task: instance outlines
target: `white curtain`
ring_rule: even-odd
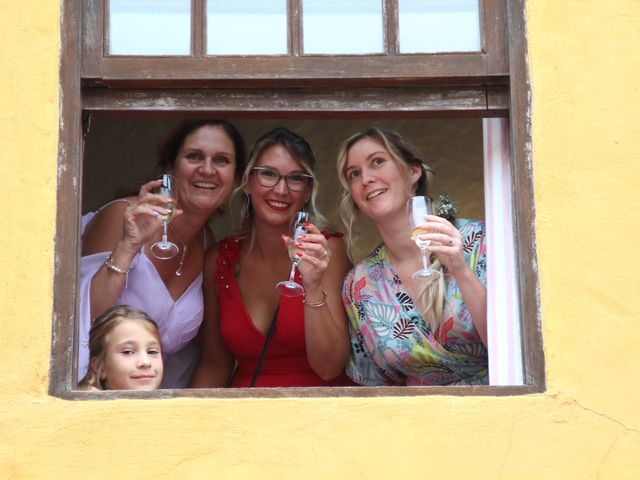
[[[520,318],[518,292],[516,273],[517,262],[515,257],[513,212],[512,175],[509,142],[509,126],[508,119],[498,118],[483,119],[484,155],[484,175],[485,209],[487,232],[488,331],[489,373],[491,385],[523,385],[523,371]]]

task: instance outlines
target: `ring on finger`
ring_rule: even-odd
[[[320,258],[324,258],[328,256],[328,252],[326,248],[323,251],[323,252]]]

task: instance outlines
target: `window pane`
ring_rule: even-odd
[[[191,0],[109,0],[109,53],[119,55],[189,55],[191,50]]]
[[[287,54],[287,19],[286,0],[207,0],[207,53],[214,55],[232,55],[237,54],[256,55]]]
[[[477,0],[399,0],[399,37],[401,53],[424,53],[470,51],[480,51],[479,5]]]
[[[353,54],[380,53],[384,51],[383,39],[382,0],[303,0],[303,18],[304,54]]]

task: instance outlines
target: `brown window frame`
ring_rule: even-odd
[[[476,54],[484,57],[486,65],[499,65],[498,73],[480,72],[463,55],[457,56],[463,66],[453,67],[450,55],[430,55],[428,61],[417,55],[398,55],[401,68],[386,69],[376,77],[367,77],[373,67],[364,67],[349,56],[350,72],[335,76],[344,60],[341,56],[333,66],[328,55],[318,64],[318,58],[294,57],[284,75],[274,78],[275,68],[262,57],[252,57],[258,66],[225,74],[218,70],[203,70],[204,66],[223,66],[228,59],[193,57],[186,65],[194,70],[182,71],[183,65],[156,58],[141,64],[139,58],[101,57],[97,71],[95,57],[87,62],[87,33],[95,23],[97,0],[62,0],[60,131],[55,257],[52,351],[49,390],[51,395],[72,399],[207,397],[225,398],[246,397],[404,396],[444,394],[453,395],[512,395],[545,391],[544,360],[540,323],[535,233],[531,219],[534,209],[530,150],[531,133],[524,8],[524,0],[484,0],[483,5],[498,5],[505,21],[492,30],[502,31],[503,47],[499,60],[487,60],[487,52]],[[229,118],[415,118],[439,117],[448,115],[481,117],[510,116],[511,129],[515,231],[523,350],[524,386],[432,387],[353,387],[159,390],[152,392],[82,392],[75,390],[75,364],[77,289],[79,272],[83,123],[91,112],[117,115],[164,116],[209,116],[214,112]],[[441,67],[427,72],[423,60],[429,65],[442,59]],[[389,65],[389,57],[370,60],[377,65]],[[328,68],[319,76],[313,76],[322,65]],[[191,0],[199,8],[204,9],[203,0]],[[288,0],[294,11],[300,0]],[[405,76],[420,71],[421,76]],[[388,15],[390,1],[384,4]]]
[[[184,56],[156,56],[112,55],[108,53],[109,29],[108,0],[86,0],[82,6],[82,59],[81,64],[83,83],[114,86],[129,85],[143,86],[159,85],[159,81],[170,82],[172,86],[181,85],[225,84],[237,86],[245,81],[289,82],[322,83],[334,80],[377,83],[419,80],[421,82],[481,82],[493,77],[508,76],[508,67],[505,22],[498,20],[506,18],[506,5],[504,0],[479,0],[481,47],[480,52],[467,52],[424,54],[399,54],[398,0],[382,0],[384,53],[363,55],[324,55],[303,53],[303,25],[302,18],[303,0],[287,0],[288,24],[288,53],[284,55],[244,55],[218,56],[206,54],[206,0],[191,0],[191,54]]]

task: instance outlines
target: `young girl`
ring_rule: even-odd
[[[90,361],[88,373],[79,383],[78,388],[82,390],[149,390],[158,388],[161,382],[163,373],[163,365],[160,335],[156,323],[145,313],[125,305],[113,306],[94,320],[91,327],[89,343]]]

